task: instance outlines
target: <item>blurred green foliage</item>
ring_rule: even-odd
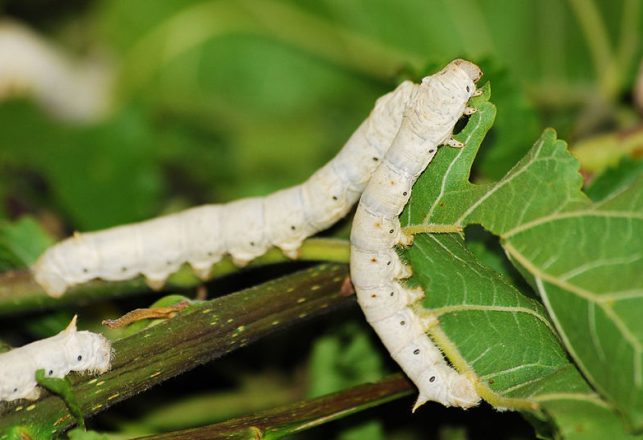
[[[417,0],[321,1],[252,0],[232,1],[157,0],[153,3],[109,0],[73,2],[61,9],[58,1],[4,1],[6,15],[26,22],[78,56],[108,53],[117,69],[118,78],[112,114],[88,127],[61,123],[26,102],[14,101],[0,105],[0,190],[3,216],[13,218],[24,213],[54,212],[66,229],[92,229],[145,218],[196,203],[227,201],[241,196],[261,194],[301,181],[337,151],[368,112],[376,97],[391,89],[402,77],[416,77],[459,55],[481,62],[494,88],[494,101],[500,110],[488,149],[478,163],[480,178],[499,178],[528,148],[545,124],[553,124],[565,139],[624,124],[622,114],[629,108],[626,101],[640,56],[641,8],[638,1],[469,1],[451,2]],[[585,23],[598,13],[599,28],[586,29]],[[597,58],[612,60],[610,65],[599,64]]]

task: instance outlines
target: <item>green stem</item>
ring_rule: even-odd
[[[251,438],[276,439],[295,434],[320,425],[367,409],[409,394],[415,389],[406,378],[399,373],[388,377],[377,383],[362,385],[319,398],[287,405],[282,407],[260,412],[256,414],[203,427],[147,437],[148,440],[175,439],[243,439]]]
[[[641,30],[639,24],[640,22],[641,0],[625,0],[623,7],[620,29],[621,33],[617,50],[616,61],[618,72],[620,72],[620,80],[623,81],[623,76],[627,74],[632,67],[633,63],[639,62],[636,56],[641,40]]]
[[[576,17],[587,42],[599,83],[599,87],[603,96],[609,100],[613,98],[618,81],[616,77],[614,55],[611,49],[607,30],[596,5],[593,0],[568,0],[572,10]]]
[[[130,336],[114,342],[113,347],[115,354],[111,371],[97,377],[82,375],[70,375],[79,404],[85,416],[90,416],[168,379],[253,342],[271,333],[353,302],[352,298],[340,293],[341,286],[348,274],[346,265],[324,264],[242,291],[192,306],[175,317]],[[0,404],[0,434],[17,425],[28,425],[39,431],[48,430],[52,436],[65,430],[75,423],[64,403],[57,396],[47,395],[32,404],[19,401]]]
[[[123,296],[138,292],[149,290],[141,276],[132,280],[120,282],[106,282],[97,280],[72,288],[64,295],[58,299],[48,296],[34,280],[28,270],[8,272],[0,275],[0,316],[29,311],[36,309],[63,307],[93,300]],[[347,263],[349,259],[349,245],[347,241],[334,239],[309,239],[302,244],[300,260],[305,261],[329,261]],[[191,288],[203,282],[196,277],[188,267],[184,267],[168,279],[166,290]],[[272,249],[254,261],[248,266],[252,267],[291,261],[276,249]],[[225,258],[220,262],[214,265],[212,271],[212,276],[217,277],[238,271],[229,258]]]

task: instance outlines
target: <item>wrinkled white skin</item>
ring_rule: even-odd
[[[112,355],[110,342],[101,335],[87,331],[76,331],[76,316],[69,326],[57,335],[28,344],[5,353],[0,354],[0,400],[10,401],[23,398],[31,400],[38,399],[40,392],[35,377],[36,370],[45,369],[45,376],[60,378],[65,377],[70,371],[103,373],[109,370]]]
[[[402,263],[394,247],[410,244],[411,239],[401,232],[398,217],[410,197],[412,186],[436,154],[438,146],[448,143],[458,146],[451,138],[454,127],[463,114],[472,112],[467,103],[476,90],[475,83],[481,75],[480,68],[464,60],[455,60],[438,73],[423,79],[421,87],[415,90],[397,136],[370,180],[360,200],[353,223],[351,235],[351,275],[360,305],[367,319],[393,357],[419,389],[419,396],[414,409],[429,400],[439,402],[446,406],[471,407],[479,402],[479,397],[469,379],[448,365],[439,349],[425,333],[434,322],[423,322],[412,310],[411,305],[424,297],[423,291],[407,289],[400,281],[411,276],[411,270]]]
[[[30,95],[44,108],[52,114],[66,120],[84,122],[99,119],[107,113],[110,105],[114,69],[103,61],[94,60],[74,61],[70,57],[25,26],[9,20],[0,20],[0,100],[15,95]]]
[[[77,234],[53,246],[42,255],[32,268],[36,280],[50,296],[59,297],[70,287],[96,278],[113,281],[130,279],[142,273],[152,288],[160,288],[168,276],[179,269],[182,264],[188,262],[199,276],[207,279],[211,266],[228,253],[239,267],[263,254],[271,247],[279,247],[288,257],[295,258],[304,239],[330,226],[343,217],[356,202],[399,128],[404,110],[410,95],[418,86],[407,81],[388,94],[379,99],[370,115],[360,126],[336,157],[316,172],[305,183],[259,198],[248,198],[221,205],[206,205],[139,223],[120,226],[97,232]]]

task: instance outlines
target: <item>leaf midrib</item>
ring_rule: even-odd
[[[493,306],[477,304],[462,304],[462,305],[438,307],[430,310],[431,316],[438,317],[452,313],[476,311],[483,312],[517,313],[523,313],[531,315],[543,323],[556,335],[555,329],[549,321],[536,310],[530,309],[526,307],[516,306]]]

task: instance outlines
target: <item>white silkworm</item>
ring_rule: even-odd
[[[23,398],[31,400],[37,399],[40,393],[35,376],[37,370],[44,369],[47,377],[63,378],[71,371],[83,372],[85,371],[102,373],[110,369],[111,355],[111,343],[101,335],[87,331],[77,331],[75,316],[66,329],[55,336],[37,341],[4,353],[0,354],[0,400],[10,401]]]
[[[294,259],[304,239],[328,227],[344,216],[356,202],[399,128],[404,109],[413,90],[418,87],[410,82],[405,82],[392,92],[379,99],[370,115],[360,126],[337,156],[311,176],[305,183],[272,194],[262,198],[249,198],[221,205],[206,205],[144,222],[116,227],[93,233],[76,234],[47,250],[32,267],[35,279],[50,296],[59,297],[70,287],[97,278],[115,281],[129,279],[142,273],[151,287],[160,288],[170,274],[187,261],[200,277],[207,277],[213,264],[228,253],[239,267],[265,253],[268,248],[275,246]]]
[[[351,235],[351,275],[360,305],[368,321],[392,356],[419,389],[419,396],[414,409],[430,400],[449,406],[469,407],[478,403],[479,398],[470,380],[448,365],[439,349],[425,333],[434,322],[423,322],[412,309],[413,304],[424,296],[423,292],[405,287],[399,280],[410,277],[411,271],[401,261],[393,246],[410,244],[411,239],[401,232],[398,217],[410,196],[412,187],[420,173],[426,168],[436,153],[439,145],[446,144],[458,147],[463,145],[451,138],[455,124],[463,114],[469,114],[475,110],[467,107],[467,102],[476,90],[475,83],[482,74],[477,66],[465,60],[455,60],[438,73],[423,79],[421,86],[415,89],[399,131],[387,153],[374,173],[360,200],[354,220]]]
[[[95,59],[80,62],[72,60],[69,56],[27,27],[10,20],[0,20],[0,100],[8,96],[30,94],[45,109],[61,118],[80,122],[94,120],[104,116],[109,108],[114,71],[110,65]]]

